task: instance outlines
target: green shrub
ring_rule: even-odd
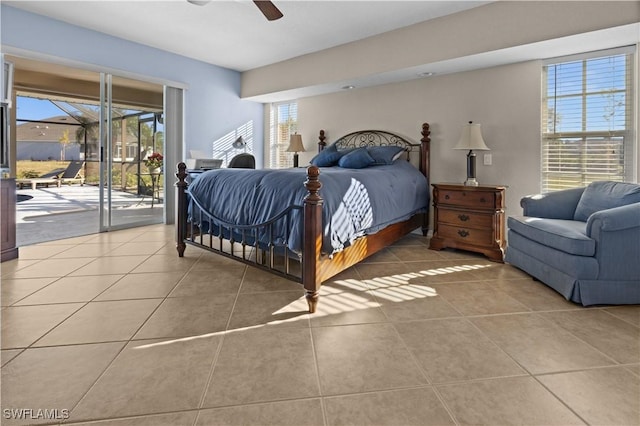
[[[20,172],[20,177],[25,179],[36,178],[40,176],[40,175],[37,171],[33,170],[29,169],[31,170],[24,170]]]

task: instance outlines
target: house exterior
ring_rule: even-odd
[[[16,158],[18,161],[23,160],[56,160],[65,161],[82,160],[84,155],[81,151],[81,145],[75,142],[75,134],[78,126],[67,122],[74,119],[67,116],[57,116],[44,119],[42,122],[24,122],[16,126],[16,135],[17,145]]]

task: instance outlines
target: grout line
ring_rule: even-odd
[[[532,378],[541,386],[548,392],[565,407],[586,425],[591,424],[584,418],[558,395],[545,385],[535,374]]]
[[[59,327],[65,322],[82,309],[89,305],[97,296],[94,297],[94,298],[88,301],[61,303],[55,304],[57,303],[34,305],[20,305],[23,306],[48,306],[64,304],[83,304],[79,308],[74,311],[60,322],[53,327],[38,338],[27,347],[27,349],[34,347],[35,344],[40,341]],[[72,276],[70,275],[78,269],[70,272],[66,275],[60,278],[60,279],[68,277],[84,277],[82,276]],[[100,276],[111,275],[109,274],[101,274],[97,275],[87,275],[90,276]],[[119,281],[127,274],[124,274],[120,279],[115,282]],[[82,266],[84,267],[92,262],[90,262]],[[86,342],[80,344],[93,343],[91,342]],[[114,282],[109,288],[115,284]],[[112,274],[115,275],[121,275],[119,274]],[[100,258],[96,258],[96,260]],[[135,331],[137,332],[139,329]]]
[[[225,338],[226,333],[222,333],[220,340],[217,346],[216,351],[211,361],[209,372],[207,379],[203,388],[202,395],[198,403],[196,416],[194,417],[193,426],[196,426],[198,420],[200,416],[200,412],[204,407],[204,403],[212,381],[215,368],[223,346]]]
[[[590,343],[580,337],[570,330],[562,326],[563,325],[549,319],[542,315],[539,315],[544,321],[550,324],[554,327],[559,329],[569,334],[579,341],[583,343],[609,360],[615,365],[619,365],[622,364],[608,354],[604,352]],[[575,312],[585,312],[588,310],[575,311],[577,310],[570,310],[566,312],[572,313]],[[559,311],[553,311],[550,313],[557,312]]]
[[[95,388],[96,385],[100,380],[106,373],[110,368],[118,357],[123,353],[128,344],[128,341],[123,341],[122,340],[123,344],[120,349],[107,364],[102,371],[96,378],[94,381],[69,410],[70,419],[74,411],[78,406],[86,397],[91,390]]]
[[[110,424],[115,421],[124,420],[130,420],[141,419],[143,420],[151,418],[174,414],[196,412],[197,414],[197,409],[187,409],[183,410],[160,412],[148,414],[137,414],[127,415],[120,417],[113,417],[95,418],[95,419],[71,421],[67,420],[63,421],[62,424],[67,425],[74,425],[78,424],[85,425],[90,424],[98,426],[103,423],[107,423]],[[38,424],[46,426],[49,425],[58,424],[60,423],[40,423]]]
[[[328,418],[326,410],[325,398],[321,384],[320,375],[320,371],[317,354],[313,333],[313,327],[311,327],[311,320],[309,317],[309,334],[311,346],[312,354],[314,362],[314,371],[316,375],[317,387],[319,395],[322,417],[323,421],[323,425],[328,426]]]
[[[456,425],[459,425],[460,423],[456,417],[454,412],[449,406],[440,392],[435,385],[432,379],[428,373],[423,367],[413,352],[409,347],[407,343],[398,330],[393,322],[390,322],[390,324],[396,333],[397,336],[413,361],[414,363],[427,381],[426,385],[421,387],[427,386],[431,388],[434,393],[444,409]]]
[[[640,328],[640,324],[637,324],[625,318],[623,318],[615,314],[615,309],[616,307],[620,308],[622,306],[609,306],[605,307],[597,307],[598,310],[606,313],[616,318],[637,328]],[[611,311],[613,307],[614,312],[611,312]],[[630,305],[633,306],[635,305]]]
[[[130,343],[134,341],[135,336],[149,319],[158,309],[167,298],[169,296],[165,296],[162,301],[152,311],[142,323],[132,334],[130,338],[126,340],[121,348],[111,361],[106,365],[104,369],[89,388],[85,391],[81,397],[69,411],[71,415],[73,412],[92,390],[111,367],[114,363],[130,344]],[[110,288],[121,280],[117,280],[113,285],[108,288]]]
[[[200,416],[200,412],[204,407],[206,396],[212,383],[216,365],[224,344],[226,334],[227,334],[236,305],[241,292],[242,286],[246,277],[248,267],[245,264],[245,268],[233,303],[223,333],[220,333],[221,337],[210,365],[209,373],[198,405],[198,412],[194,419],[193,426],[196,426],[198,419]]]
[[[552,395],[557,400],[571,412],[586,424],[590,424],[574,410],[568,404],[541,382],[538,376],[545,375],[562,374],[562,372],[533,373],[512,356],[497,343],[486,333],[472,321],[468,318],[464,318],[470,323],[486,337],[521,368],[534,380]],[[618,364],[615,360],[590,345],[571,332],[539,314],[538,312],[531,312],[529,313],[519,313],[522,315],[535,315],[547,323],[552,327],[565,331],[575,338],[591,347],[601,354],[615,363]],[[589,370],[597,368],[609,368],[618,366],[616,365],[611,365],[609,366],[595,366],[584,368],[577,368],[574,370],[570,370],[566,372],[575,372]],[[570,312],[575,310],[567,310]]]
[[[109,363],[105,367],[103,371],[98,376],[92,384],[83,394],[80,398],[69,411],[71,415],[78,406],[95,387],[100,380],[106,373],[134,339],[135,336],[149,319],[158,309],[167,298],[168,295],[163,298],[163,299],[149,314],[146,319],[132,334],[130,338],[121,342],[125,342],[124,343],[121,348]],[[127,273],[98,295],[95,296],[93,300],[106,291],[115,285],[123,279],[129,273]],[[149,255],[145,261],[141,262],[136,267],[148,260],[153,255]],[[179,280],[174,287],[178,285]],[[86,306],[91,302],[87,302]]]

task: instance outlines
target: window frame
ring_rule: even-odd
[[[543,61],[542,74],[541,119],[541,153],[540,182],[542,192],[546,192],[577,187],[583,187],[596,180],[634,181],[636,177],[637,151],[635,108],[637,90],[636,61],[637,52],[635,45],[555,58]],[[617,91],[588,89],[589,76],[587,72],[587,64],[591,61],[625,54],[624,89]],[[588,125],[596,120],[587,112],[593,112],[596,108],[590,109],[587,101],[589,97],[609,95],[615,96],[619,92],[624,94],[624,125],[622,129],[605,129],[589,130]],[[583,63],[580,73],[581,91],[549,95],[549,68],[579,62]],[[581,129],[577,131],[559,131],[557,127],[559,112],[549,109],[549,99],[557,106],[558,99],[568,99],[573,98],[581,98]],[[550,168],[562,169],[565,165],[564,170],[551,171]],[[563,154],[566,158],[559,158]]]
[[[293,155],[286,151],[289,144],[289,135],[298,131],[298,100],[290,100],[270,104],[269,133],[269,168],[273,169],[293,167]],[[281,108],[288,108],[287,123],[282,122]],[[293,120],[289,117],[294,116]]]

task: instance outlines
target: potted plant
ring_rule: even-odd
[[[156,152],[151,153],[144,161],[145,164],[151,174],[160,174],[163,164],[163,154]]]

